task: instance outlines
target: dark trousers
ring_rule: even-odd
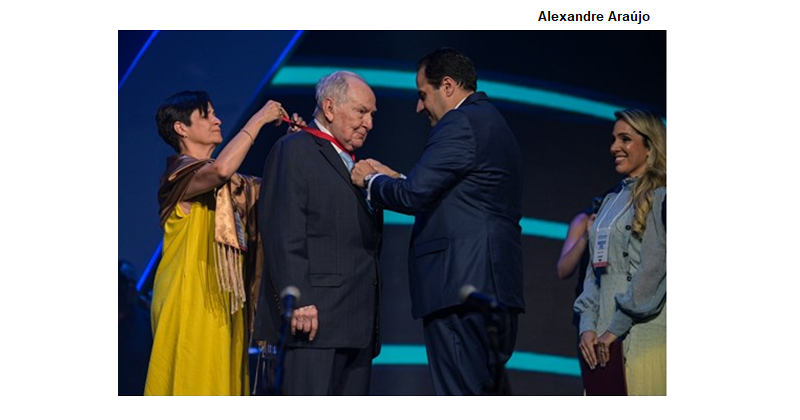
[[[303,348],[287,348],[285,364],[285,371],[283,395],[368,395],[370,386],[372,359],[372,346],[362,349],[325,349]]]
[[[493,314],[497,327],[498,349],[496,361],[492,354],[490,339],[487,328],[489,323],[483,313],[460,306],[439,311],[424,317],[424,335],[429,365],[433,381],[434,389],[437,395],[483,395],[493,393],[507,396],[511,393],[504,367],[514,350],[517,332],[517,313]],[[497,380],[494,374],[496,367],[501,370],[502,376]]]

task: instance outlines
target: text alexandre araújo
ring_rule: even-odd
[[[650,15],[641,11],[628,13],[619,13],[612,11],[607,15],[600,13],[592,13],[590,10],[583,14],[567,13],[555,13],[548,11],[541,11],[539,16],[538,21],[543,21],[554,22],[558,21],[579,22],[601,22],[605,21],[614,22],[635,22],[639,24],[650,20]]]

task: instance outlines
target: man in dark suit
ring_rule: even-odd
[[[477,92],[477,75],[471,60],[453,49],[442,48],[424,57],[417,65],[418,113],[426,113],[433,127],[421,158],[406,178],[375,160],[359,161],[350,175],[355,185],[367,188],[371,205],[417,216],[412,233],[409,260],[410,284],[413,317],[423,319],[425,342],[435,390],[439,395],[468,395],[510,392],[503,368],[514,349],[517,329],[517,317],[524,309],[520,218],[522,169],[521,155],[516,139],[501,114],[483,92]],[[463,303],[460,291],[467,285],[495,298],[507,310],[495,315],[494,322],[472,306]],[[496,352],[487,328],[497,328],[498,348]]]
[[[379,353],[379,285],[378,251],[382,221],[381,213],[370,209],[361,190],[351,184],[349,170],[353,167],[352,153],[364,144],[376,109],[375,94],[360,76],[349,72],[336,72],[319,80],[316,93],[317,107],[310,129],[285,136],[274,145],[266,161],[259,205],[259,227],[264,247],[265,267],[255,325],[255,338],[276,342],[280,324],[280,292],[290,285],[301,291],[300,307],[293,312],[286,356],[283,394],[291,395],[366,395],[369,391],[372,359]]]

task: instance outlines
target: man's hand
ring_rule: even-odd
[[[308,334],[309,338],[309,341],[313,341],[316,335],[318,328],[318,313],[315,305],[304,306],[293,311],[291,322],[291,331],[294,336],[297,330]]]
[[[401,174],[395,171],[389,167],[374,159],[366,159],[365,161],[371,165],[373,169],[379,173],[387,175],[393,178],[400,178]]]
[[[351,182],[360,188],[365,188],[364,181],[364,177],[370,174],[378,173],[370,164],[363,160],[361,160],[355,164],[351,173]]]

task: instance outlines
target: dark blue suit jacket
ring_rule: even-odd
[[[375,344],[375,356],[379,349],[379,273],[378,260],[382,213],[370,211],[362,191],[353,185],[344,163],[329,142],[303,131],[283,137],[274,145],[266,161],[258,208],[259,228],[264,246],[264,270],[255,323],[255,337],[275,342],[280,324],[278,295],[286,286],[294,285],[302,292],[299,306],[316,305],[319,315],[319,331],[314,341],[310,342],[298,336],[288,343],[295,347],[340,348],[365,348],[371,343]]]
[[[495,295],[502,304],[524,311],[521,234],[519,223],[521,217],[522,167],[521,154],[515,137],[500,113],[483,92],[471,94],[457,109],[449,111],[432,130],[422,156],[404,180],[382,176],[374,179],[371,186],[371,199],[374,205],[416,216],[410,246],[409,267],[413,317],[420,318],[438,310],[461,304],[459,293],[463,285],[471,284],[484,293]]]

